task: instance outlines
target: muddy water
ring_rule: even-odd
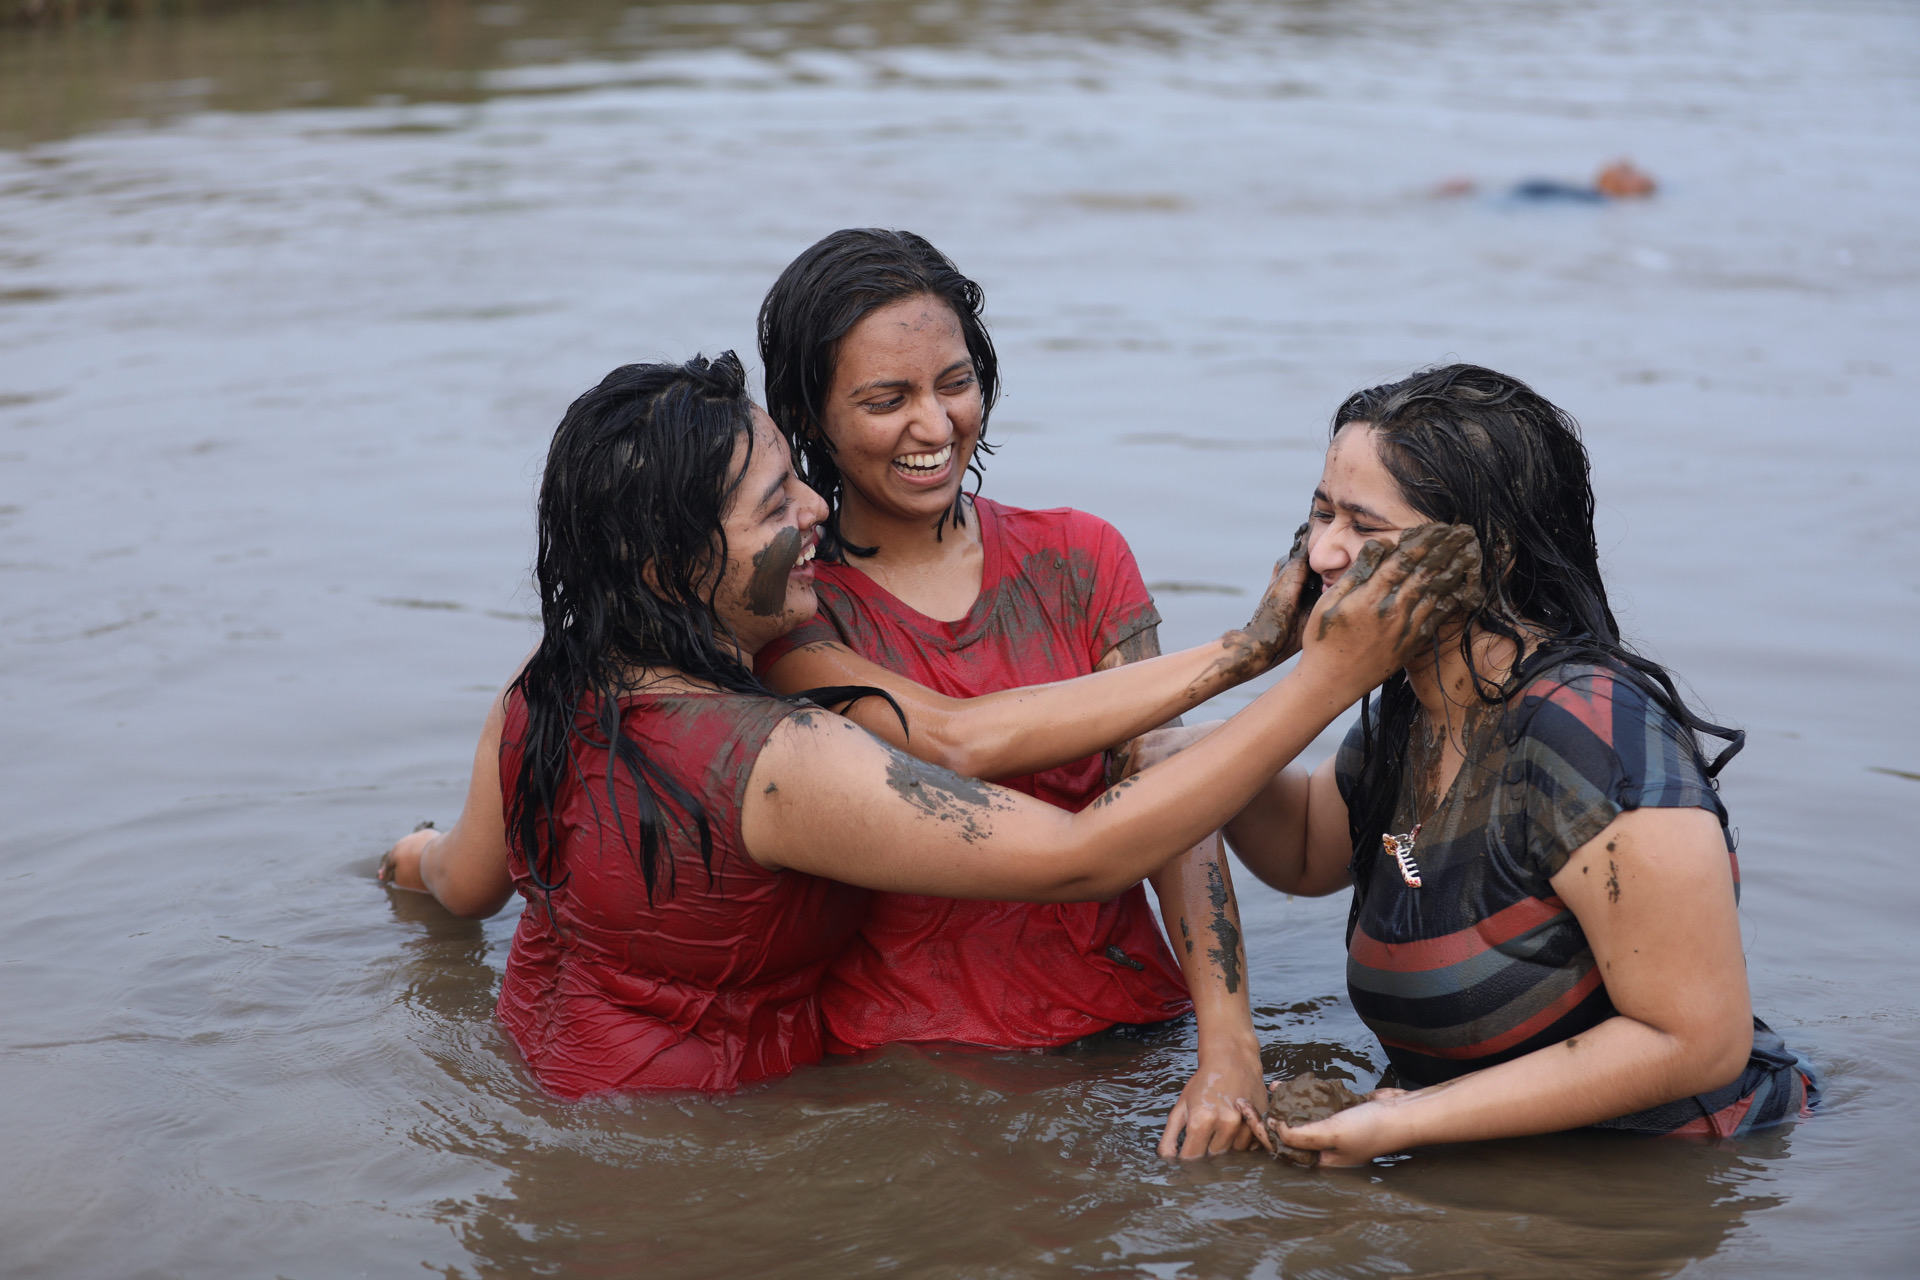
[[[1904,3],[1029,4],[467,5],[282,5],[116,27],[0,31],[0,739],[8,927],[0,933],[0,1270],[11,1276],[932,1274],[1569,1276],[1911,1274],[1920,1251],[1913,813],[1920,809],[1920,510],[1913,351],[1920,348],[1920,18]],[[1821,1065],[1831,1105],[1813,1122],[1722,1149],[1578,1135],[1440,1151],[1333,1176],[1249,1156],[1180,1169],[1153,1157],[1156,1125],[1192,1063],[1191,1026],[1105,1037],[1053,1055],[899,1049],[734,1096],[552,1103],[532,1085],[489,1015],[513,920],[462,923],[372,884],[378,850],[421,818],[452,816],[486,697],[526,648],[532,479],[563,404],[618,362],[750,345],[752,311],[781,264],[825,229],[864,222],[923,230],[986,284],[1007,384],[987,492],[1014,503],[1086,507],[1129,535],[1179,644],[1242,621],[1301,516],[1329,410],[1351,388],[1455,355],[1519,372],[1582,417],[1595,457],[1609,572],[1630,629],[1752,739],[1725,784],[1741,837],[1755,1005]],[[1295,902],[1243,885],[1251,982],[1270,1067],[1371,1077],[1383,1059],[1343,1001],[1339,901]],[[1662,180],[1657,199],[1609,207],[1513,204],[1499,190],[1527,176],[1579,180],[1624,153]],[[1426,194],[1454,175],[1482,183],[1461,199]]]

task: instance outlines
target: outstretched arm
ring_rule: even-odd
[[[1394,669],[1434,632],[1438,600],[1451,600],[1478,579],[1478,551],[1465,527],[1424,526],[1407,534],[1392,552],[1370,543],[1337,588],[1319,603],[1307,625],[1306,649],[1297,668],[1198,746],[1111,789],[1079,814],[1068,814],[1024,796],[965,778],[908,756],[842,718],[802,711],[778,726],[755,764],[743,815],[747,850],[766,867],[788,867],[879,889],[955,897],[1065,901],[1110,898],[1212,832],[1347,706]]]
[[[847,717],[896,747],[969,777],[1006,778],[1042,771],[1107,749],[1172,720],[1207,699],[1264,672],[1298,651],[1303,584],[1308,580],[1303,540],[1297,540],[1294,552],[1279,564],[1247,627],[1228,632],[1215,642],[1055,683],[1004,690],[970,699],[946,697],[863,658],[842,644],[824,641],[803,646],[782,657],[764,675],[769,686],[782,694],[838,685],[868,685],[887,690],[906,712],[907,733],[884,701],[868,698],[845,709]]]
[[[1354,1164],[1414,1146],[1550,1132],[1582,1126],[1723,1086],[1740,1075],[1752,1048],[1751,1012],[1729,861],[1716,816],[1701,809],[1642,809],[1622,813],[1551,878],[1552,887],[1581,923],[1617,1015],[1574,1038],[1444,1084],[1412,1092],[1380,1091],[1375,1100],[1314,1124],[1279,1130],[1285,1144],[1320,1151],[1323,1164]]]
[[[513,894],[507,867],[507,848],[499,769],[500,742],[505,718],[504,693],[493,700],[476,749],[466,801],[456,822],[447,831],[419,830],[397,842],[384,857],[377,874],[381,883],[397,888],[430,893],[455,915],[477,918],[495,915]]]
[[[1248,804],[1222,828],[1229,848],[1256,877],[1274,889],[1295,896],[1325,896],[1348,886],[1351,850],[1347,807],[1338,789],[1334,758],[1329,757],[1310,773],[1298,765],[1288,765],[1258,789]],[[1140,739],[1137,750],[1144,765],[1167,759],[1207,737],[1222,721],[1159,730]]]

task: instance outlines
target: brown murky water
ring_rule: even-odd
[[[1904,2],[1087,4],[1081,3],[279,4],[141,24],[0,32],[0,865],[10,922],[0,937],[0,1271],[10,1276],[727,1275],[1893,1276],[1920,1271],[1920,1015],[1914,815],[1920,808],[1920,421],[1920,162],[1920,13]],[[1741,841],[1755,1005],[1825,1071],[1830,1105],[1812,1122],[1723,1149],[1583,1134],[1430,1152],[1336,1176],[1247,1156],[1176,1168],[1154,1158],[1152,1137],[1193,1056],[1190,1025],[1102,1038],[1053,1055],[899,1049],[734,1096],[552,1103],[528,1081],[489,1013],[513,920],[462,923],[373,886],[377,852],[420,818],[453,814],[486,696],[525,649],[531,489],[546,437],[567,399],[619,362],[750,345],[753,309],[781,264],[828,228],[865,222],[920,229],[987,285],[1008,387],[987,492],[1020,505],[1079,505],[1118,522],[1156,585],[1173,644],[1237,623],[1301,515],[1329,410],[1351,388],[1455,355],[1519,372],[1583,418],[1593,450],[1612,582],[1634,632],[1752,741],[1725,781]],[[1290,901],[1245,889],[1252,984],[1270,1066],[1372,1076],[1382,1057],[1344,1003],[1339,901]],[[1656,200],[1608,207],[1517,205],[1497,191],[1529,175],[1582,179],[1623,153],[1662,179]],[[1454,174],[1480,178],[1481,194],[1441,201],[1423,193]]]

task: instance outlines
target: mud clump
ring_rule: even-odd
[[[1307,1072],[1279,1084],[1269,1094],[1264,1120],[1267,1129],[1274,1142],[1276,1159],[1283,1159],[1304,1168],[1314,1167],[1319,1161],[1320,1152],[1290,1147],[1281,1143],[1278,1131],[1280,1124],[1294,1127],[1318,1121],[1365,1102],[1366,1098],[1353,1092],[1345,1082]]]

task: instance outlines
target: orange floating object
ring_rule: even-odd
[[[1636,167],[1629,161],[1623,159],[1603,167],[1596,178],[1595,185],[1600,193],[1610,198],[1638,198],[1652,195],[1658,188],[1653,178]]]

